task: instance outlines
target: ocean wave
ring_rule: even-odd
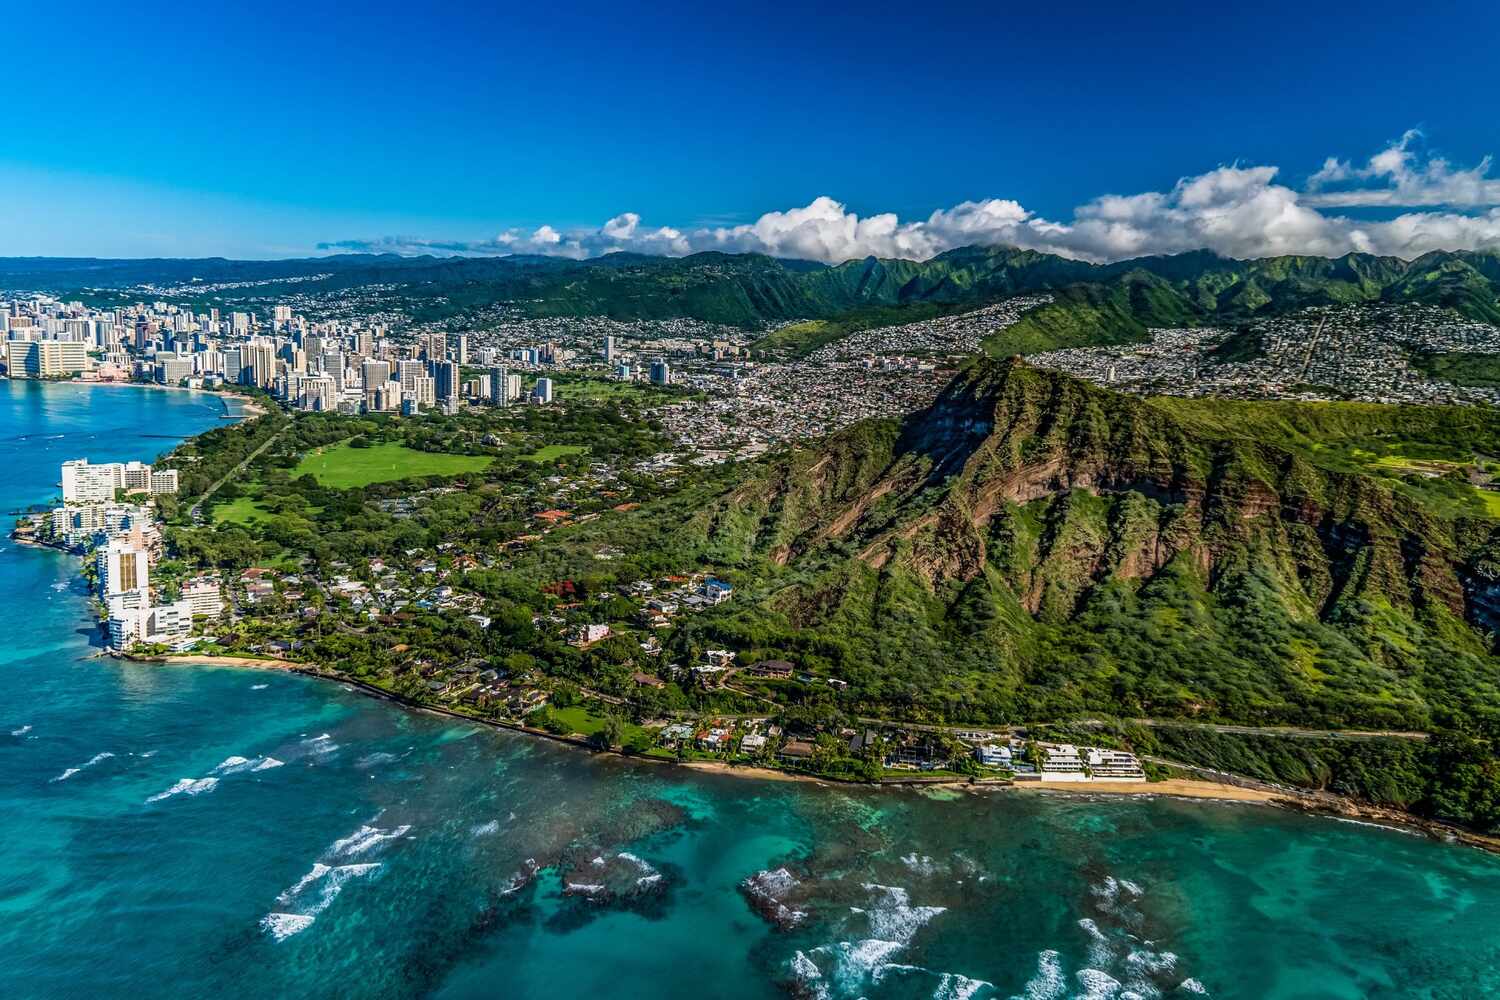
[[[873,936],[881,939],[897,941],[905,946],[927,922],[946,911],[942,906],[911,906],[908,891],[904,888],[864,882],[863,889],[877,893],[880,898],[868,912],[870,928]]]
[[[499,831],[500,825],[498,820],[491,820],[484,823],[474,825],[470,831],[471,836],[478,837],[493,835]]]
[[[214,768],[212,773],[218,774],[233,773],[237,771],[242,770],[253,763],[251,759],[236,755],[232,755],[226,759]]]
[[[1107,876],[1088,891],[1096,917],[1082,917],[1075,923],[1086,939],[1085,965],[1074,973],[1072,990],[1058,951],[1049,949],[1038,955],[1038,971],[1014,1000],[1061,1000],[1070,996],[1076,1000],[1156,1000],[1168,993],[1207,995],[1207,991],[1197,979],[1185,978],[1179,970],[1179,956],[1166,949],[1158,950],[1155,942],[1142,939],[1139,929],[1146,916],[1137,904],[1144,901],[1147,892],[1140,884],[1122,878]]]
[[[251,770],[253,772],[259,772],[283,766],[284,762],[272,757],[267,756],[259,760]]]
[[[211,776],[198,779],[188,778],[179,779],[172,787],[165,791],[152,796],[145,800],[148,803],[154,803],[181,794],[194,796],[212,791],[217,785],[219,779]]]
[[[318,736],[303,740],[302,745],[308,747],[312,753],[319,755],[329,754],[339,749],[339,744],[333,742],[329,733],[323,733]]]
[[[605,885],[594,883],[581,883],[567,882],[564,886],[564,892],[567,894],[578,894],[590,896],[596,895],[605,891]]]
[[[278,896],[278,901],[284,904],[288,903],[304,889],[309,885],[321,878],[331,870],[331,866],[319,862],[314,864],[311,870],[290,887]]]
[[[260,924],[263,930],[279,942],[304,930],[314,922],[314,916],[290,913],[272,912],[263,917]]]
[[[269,687],[269,684],[261,683],[250,686],[250,690],[255,691],[263,690]]]
[[[329,849],[329,856],[352,856],[364,853],[386,842],[404,837],[412,828],[408,825],[403,825],[387,830],[366,824],[353,833],[336,841]]]
[[[800,981],[807,990],[817,996],[831,996],[830,988],[839,995],[859,995],[867,984],[878,984],[882,978],[895,972],[928,972],[917,967],[897,963],[891,960],[909,945],[919,931],[934,918],[947,910],[942,906],[913,906],[906,888],[864,882],[861,887],[873,897],[869,907],[850,907],[851,913],[864,916],[869,937],[838,941],[798,953],[803,961],[794,961],[794,973],[799,967],[803,974]],[[811,980],[805,976],[808,964],[816,967],[820,974]],[[784,881],[778,877],[771,881],[773,885]]]
[[[318,916],[331,905],[349,881],[368,876],[381,869],[381,863],[360,863],[335,866],[318,862],[294,884],[277,897],[278,904],[291,908],[286,911],[273,911],[261,919],[261,927],[279,941],[305,930]],[[317,897],[309,903],[302,903],[307,891],[315,887],[319,890]]]
[[[1086,968],[1078,971],[1075,975],[1080,991],[1076,996],[1076,1000],[1112,1000],[1118,996],[1124,985],[1107,973],[1093,968]]]
[[[28,724],[10,731],[10,735],[13,737],[19,737],[29,733],[32,729],[32,725]]]
[[[1067,984],[1063,970],[1059,951],[1049,949],[1039,953],[1037,973],[1024,986],[1024,994],[1011,1000],[1062,1000],[1067,991]]]
[[[51,784],[65,781],[84,770],[116,755],[111,752],[102,752],[97,754],[88,761],[77,767],[68,768],[51,780]]]

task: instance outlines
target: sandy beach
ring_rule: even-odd
[[[1084,782],[1020,781],[1009,787],[1019,790],[1033,790],[1082,794],[1161,795],[1252,802],[1273,802],[1286,797],[1275,792],[1206,781],[1174,778],[1156,782],[1140,781],[1094,781]]]
[[[174,654],[152,657],[126,657],[142,662],[188,665],[228,666],[246,668],[297,671],[307,672],[307,665],[292,661],[273,658],[265,658],[230,656],[217,656],[198,654]]]

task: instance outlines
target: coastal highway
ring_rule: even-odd
[[[1116,720],[1088,719],[1050,723],[1043,721],[1032,721],[1029,725],[1073,725],[1091,728],[1104,728],[1125,722],[1150,728],[1177,728],[1200,729],[1229,734],[1267,736],[1302,739],[1363,741],[1383,739],[1427,740],[1430,734],[1418,731],[1364,730],[1341,730],[1278,726],[1256,726],[1229,724],[1198,723],[1180,720],[1142,719]],[[1002,731],[1027,728],[1027,722],[1008,725],[967,724],[963,725],[910,723],[869,718],[858,718],[859,723],[887,725],[920,731],[943,732],[992,729]]]

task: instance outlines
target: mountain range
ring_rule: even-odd
[[[756,329],[797,320],[844,320],[849,328],[921,319],[937,310],[975,306],[1023,293],[1050,292],[1056,299],[986,345],[996,355],[1142,339],[1148,326],[1238,322],[1315,305],[1376,302],[1416,303],[1449,308],[1470,319],[1500,324],[1500,255],[1487,252],[1433,252],[1411,261],[1356,253],[1334,259],[1294,255],[1241,262],[1206,251],[1097,264],[1011,247],[966,247],[923,261],[867,258],[832,266],[746,254],[702,253],[676,259],[622,253],[581,261],[547,257],[451,258],[348,255],[281,261],[0,258],[0,287],[114,301],[146,285],[175,288],[177,298],[206,302],[289,295],[320,296],[370,288],[399,301],[418,320],[444,319],[503,303],[531,316],[605,316],[621,319],[689,318]],[[778,345],[794,353],[806,345],[795,341]],[[819,340],[823,330],[814,329],[807,341]]]

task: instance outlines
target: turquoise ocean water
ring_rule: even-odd
[[[61,997],[819,997],[1486,997],[1500,995],[1500,859],[1394,832],[1245,805],[1033,795],[883,792],[693,774],[606,758],[405,711],[327,683],[269,672],[124,664],[98,658],[72,559],[0,541],[0,981],[9,997]],[[54,496],[60,460],[148,458],[223,419],[216,398],[136,389],[0,382],[0,501],[6,511]]]

